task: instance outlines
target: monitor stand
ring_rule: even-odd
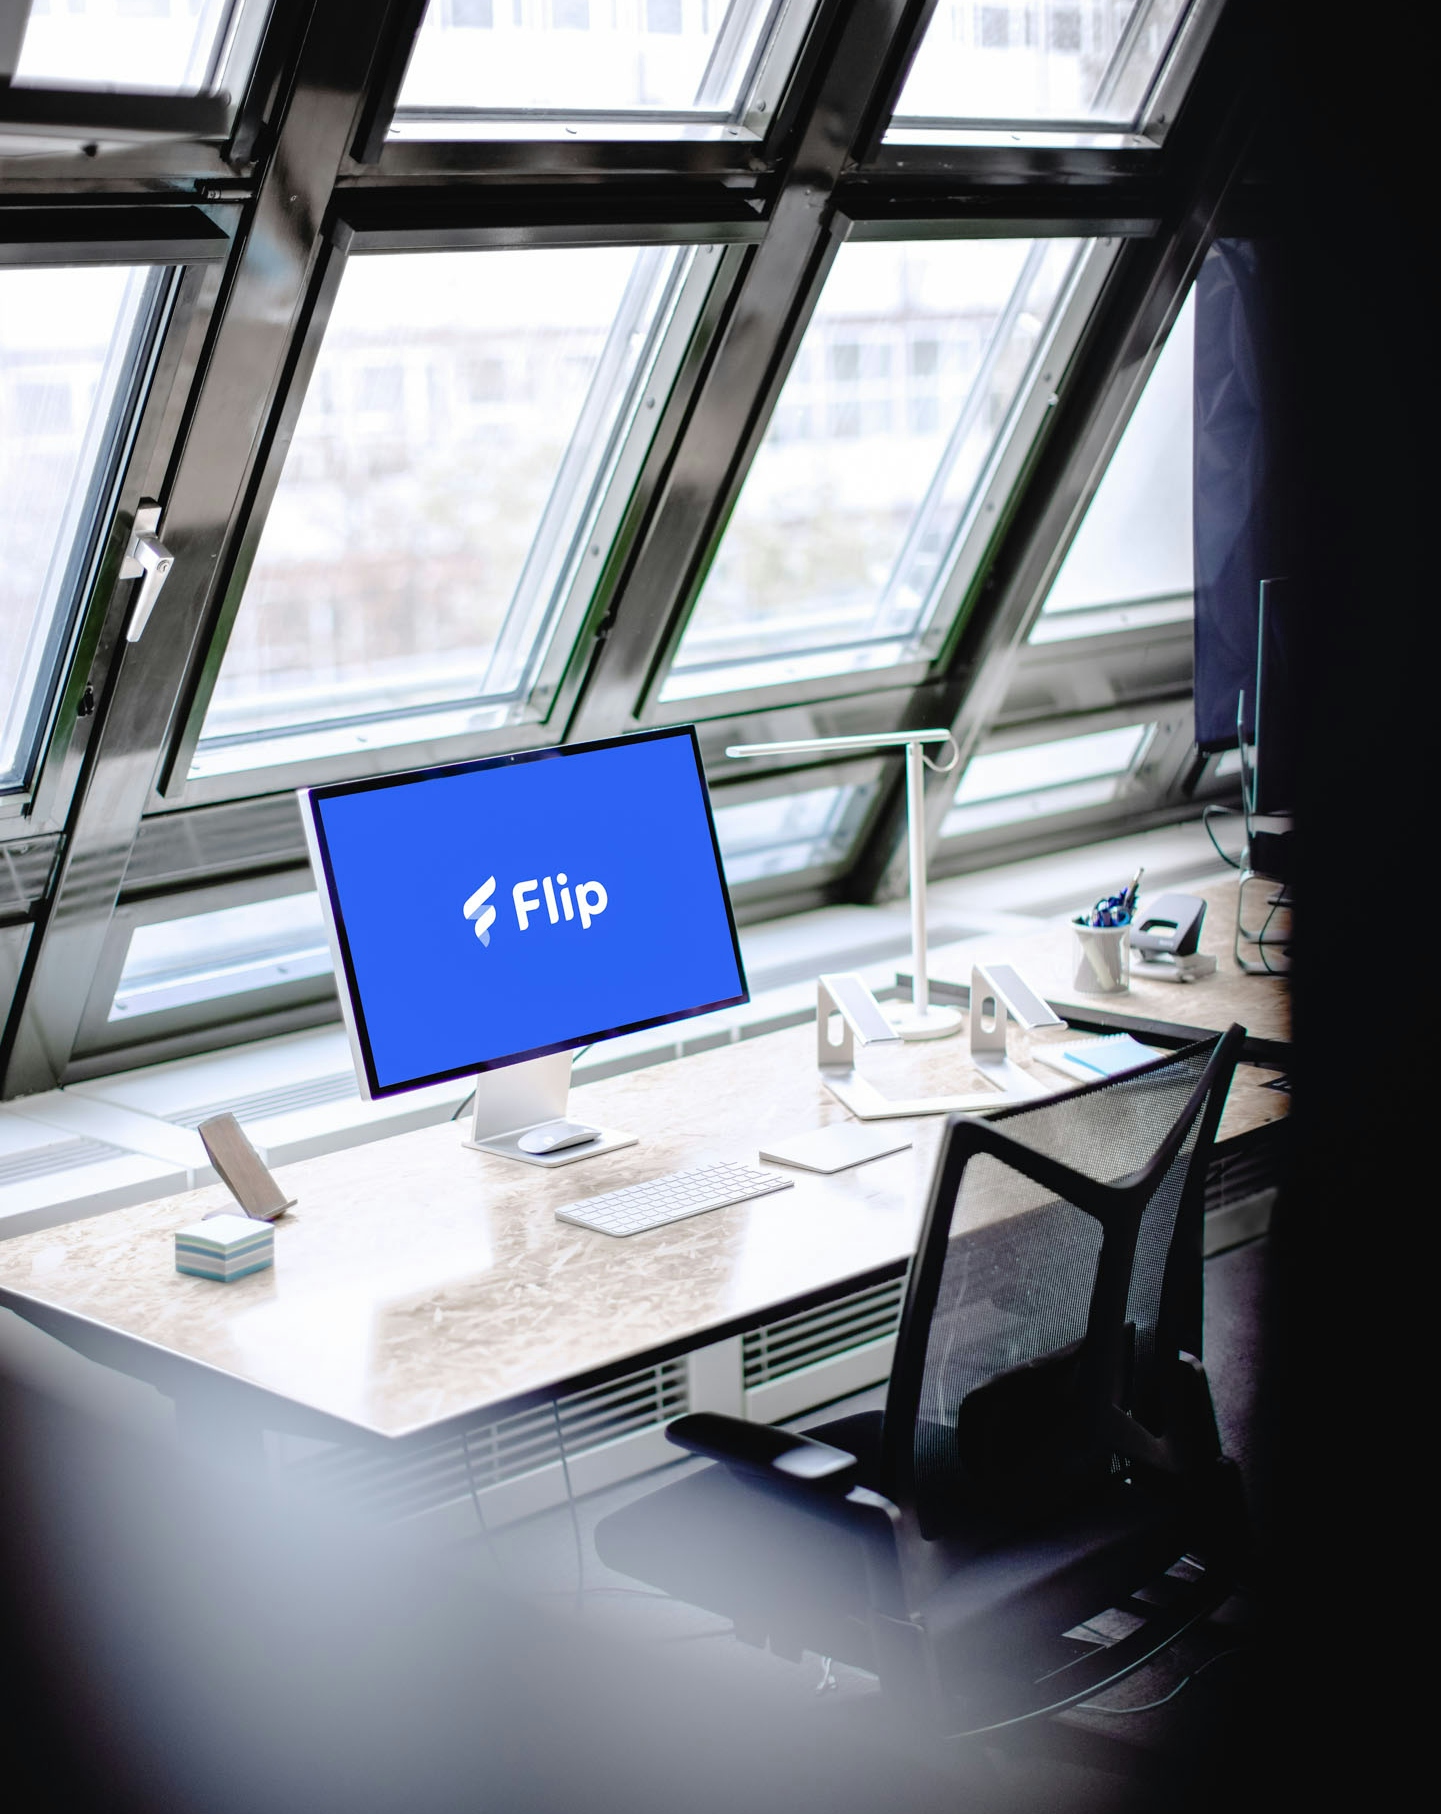
[[[637,1135],[597,1127],[594,1138],[547,1153],[531,1153],[518,1145],[521,1136],[566,1118],[573,1053],[568,1051],[485,1072],[478,1075],[470,1137],[464,1141],[464,1146],[543,1168],[554,1168],[637,1144]]]

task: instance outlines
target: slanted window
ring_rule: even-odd
[[[649,32],[678,35],[684,31],[683,0],[644,0],[645,16],[645,27]]]
[[[899,97],[889,137],[902,139],[963,125],[1065,125],[1135,130],[1191,6],[1205,0],[1122,0],[1117,4],[1079,6],[1043,0],[1037,5],[978,4],[971,8],[938,7]]]
[[[1090,242],[1001,240],[849,243],[837,254],[772,420],[730,517],[659,696],[662,704],[831,676],[869,673],[937,654],[995,522],[1007,488],[1044,416],[1049,386],[1084,312],[1077,300]]]
[[[224,67],[238,37],[250,38],[258,23],[242,34],[238,17],[241,12],[264,13],[265,6],[240,7],[232,0],[80,0],[55,0],[49,7],[32,6],[14,76],[21,85],[81,86],[107,90],[197,93],[214,90],[236,73]]]
[[[38,743],[98,539],[106,523],[118,450],[131,411],[139,356],[158,282],[143,268],[98,267],[0,270],[0,550],[0,789],[23,786]]]
[[[710,282],[711,248],[553,249],[358,257],[346,267],[238,611],[190,774],[204,776],[491,728],[544,712],[598,576],[668,381],[658,354],[686,338],[685,312]]]
[[[975,756],[967,766],[940,832],[942,840],[1103,806],[1115,802],[1143,753],[1155,726],[1145,722],[991,751]]]
[[[835,868],[847,859],[876,790],[874,781],[816,787],[725,805],[725,791],[716,795],[715,820],[727,881],[732,889],[806,871]]]
[[[1192,616],[1194,575],[1192,536],[1194,307],[1188,298],[1165,344],[1048,594],[1029,641],[1038,644],[1187,620]]]
[[[743,106],[778,5],[775,0],[573,0],[515,0],[514,6],[495,10],[494,29],[482,39],[457,16],[456,0],[430,0],[400,90],[392,134],[424,138],[464,129],[467,118],[545,114],[592,116],[641,113],[682,123],[733,120]]]
[[[139,925],[131,933],[121,976],[107,1018],[113,1024],[330,975],[332,962],[317,894],[309,890],[279,898]]]

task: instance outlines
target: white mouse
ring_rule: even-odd
[[[600,1130],[584,1124],[561,1120],[534,1127],[518,1137],[515,1143],[518,1149],[532,1155],[541,1156],[592,1141],[599,1137]]]

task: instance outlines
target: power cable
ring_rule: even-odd
[[[1201,1674],[1215,1663],[1245,1652],[1246,1646],[1236,1646],[1231,1649],[1217,1653],[1190,1672],[1166,1694],[1153,1701],[1127,1707],[1110,1706],[1093,1702],[1081,1702],[1081,1710],[1111,1715],[1136,1714],[1154,1710],[1168,1703]]]
[[[1242,867],[1239,859],[1231,856],[1221,847],[1211,823],[1212,814],[1221,813],[1237,816],[1234,808],[1213,804],[1203,808],[1202,823],[1217,854],[1228,866],[1238,870]]]

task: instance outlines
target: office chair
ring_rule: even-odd
[[[878,1674],[884,1694],[946,1733],[977,1732],[1082,1701],[1147,1659],[1225,1599],[1245,1547],[1245,1518],[1236,1470],[1221,1454],[1201,1351],[1203,1189],[1214,1133],[1244,1032],[1230,1031],[1123,1076],[978,1121],[954,1116],[947,1129],[908,1283],[885,1410],[842,1418],[802,1436],[708,1412],[681,1417],[666,1432],[676,1445],[717,1462],[614,1513],[596,1528],[597,1553],[611,1567],[732,1618],[738,1636],[798,1660],[802,1647]]]

